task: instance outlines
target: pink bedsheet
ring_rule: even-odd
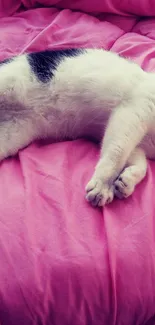
[[[77,141],[54,144],[33,144],[20,152],[17,158],[8,159],[0,165],[0,325],[155,325],[155,178],[155,162],[149,162],[148,174],[144,181],[138,186],[133,196],[124,201],[115,200],[112,204],[102,210],[92,208],[84,199],[84,188],[92,173],[99,154],[99,148],[94,144],[81,139]],[[36,1],[23,1],[28,10],[20,8],[21,3],[17,0],[14,4],[9,6],[9,1],[1,2],[0,39],[0,59],[6,58],[19,53],[49,48],[54,49],[62,47],[102,47],[129,57],[137,62],[146,70],[151,71],[155,70],[155,18],[122,17],[104,13],[97,6],[95,11],[100,11],[100,16],[96,18],[84,13],[66,9],[61,11],[55,8],[32,8]],[[141,1],[148,10],[153,2]],[[59,3],[41,0],[39,5]],[[77,5],[78,1],[65,1],[73,8],[73,3]],[[117,7],[118,1],[113,1],[113,6]],[[89,3],[83,0],[83,6]],[[13,15],[6,18],[6,14]],[[84,10],[85,6],[78,9]]]

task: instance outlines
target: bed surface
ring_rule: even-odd
[[[21,151],[17,157],[1,162],[0,170],[0,325],[145,325],[155,325],[155,162],[149,162],[147,177],[137,188],[133,196],[123,201],[116,200],[104,209],[94,209],[85,200],[85,185],[91,176],[99,154],[99,146],[85,140],[43,145],[36,143]],[[22,53],[47,49],[55,49],[73,47],[99,47],[116,52],[137,62],[147,71],[155,71],[155,18],[141,18],[134,15],[155,15],[155,8],[152,1],[137,1],[134,6],[132,1],[123,1],[120,7],[120,1],[105,1],[102,6],[100,1],[47,1],[43,0],[37,1],[25,0],[21,3],[17,0],[13,2],[2,0],[0,6],[0,60]]]

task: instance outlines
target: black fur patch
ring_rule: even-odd
[[[37,76],[38,80],[44,83],[48,82],[53,76],[56,69],[58,65],[64,57],[74,57],[79,55],[85,50],[79,49],[68,49],[64,50],[52,51],[49,50],[41,52],[32,53],[27,55],[28,61],[34,74]]]
[[[8,58],[0,62],[0,65],[7,64],[12,62],[13,58]]]

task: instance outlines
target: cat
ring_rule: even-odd
[[[29,145],[32,141],[49,137],[56,141],[68,139],[76,139],[80,137],[92,137],[101,143],[101,153],[93,175],[86,187],[86,199],[94,206],[103,206],[111,202],[115,196],[121,199],[130,196],[139,182],[145,177],[147,170],[147,158],[155,159],[155,74],[145,72],[136,64],[111,52],[100,49],[66,49],[68,50],[48,51],[25,54],[5,60],[0,65],[0,160],[16,154],[19,150]]]

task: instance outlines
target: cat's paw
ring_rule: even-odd
[[[135,187],[135,178],[129,168],[127,168],[127,169],[123,171],[115,182],[114,185],[114,192],[115,196],[119,198],[119,199],[126,198],[131,195],[134,191]]]
[[[104,183],[101,179],[94,176],[93,176],[89,183],[87,184],[86,189],[86,199],[94,206],[104,206],[104,205],[109,203],[112,202],[114,195],[114,190],[113,186],[108,186],[108,184],[104,184]]]

